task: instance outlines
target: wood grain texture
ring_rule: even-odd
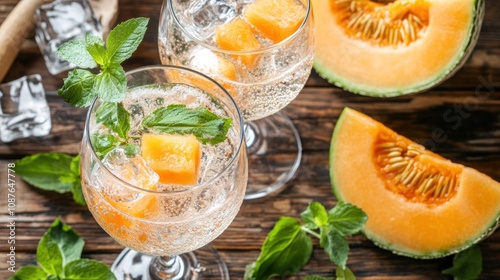
[[[365,113],[403,135],[420,143],[451,160],[477,169],[500,181],[500,65],[500,1],[486,1],[486,14],[478,43],[471,57],[460,71],[438,87],[422,94],[386,99],[379,99],[351,94],[331,85],[313,72],[303,91],[284,111],[293,121],[301,136],[304,152],[300,167],[295,177],[278,196],[262,200],[246,201],[231,226],[212,243],[227,262],[232,279],[242,279],[246,265],[254,261],[259,253],[260,246],[278,218],[284,215],[298,217],[311,201],[318,201],[330,208],[336,203],[331,191],[328,170],[328,153],[331,136],[340,112],[347,106]],[[53,92],[61,87],[65,73],[53,76],[48,73],[33,37],[27,40],[6,76],[5,81],[13,80],[25,75],[37,73],[42,76],[51,112],[53,128],[47,137],[22,139],[9,143],[0,143],[0,256],[0,278],[4,279],[6,269],[5,252],[9,250],[7,242],[8,233],[6,213],[6,165],[24,156],[36,153],[56,151],[75,154],[79,152],[86,110],[69,107]],[[40,238],[56,217],[60,217],[77,231],[85,240],[84,256],[102,261],[110,265],[123,248],[102,230],[85,207],[76,205],[70,196],[39,190],[17,179],[16,266],[34,264],[36,248]],[[440,273],[452,264],[452,257],[433,260],[419,260],[398,256],[379,248],[360,234],[349,239],[351,248],[348,264],[359,279],[382,280],[450,279]],[[144,42],[125,66],[126,70],[143,65],[160,63],[156,44],[159,13],[162,0],[120,0],[118,22],[132,17],[145,16],[151,19]],[[480,279],[500,279],[500,229],[480,244],[483,255],[483,272]],[[325,254],[316,246],[311,260],[301,273],[287,279],[299,279],[310,274],[333,276],[335,267]],[[1,0],[0,5],[0,22],[16,4],[16,0]],[[444,136],[436,137],[438,131]]]

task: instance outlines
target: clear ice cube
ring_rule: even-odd
[[[43,5],[35,11],[35,23],[36,27],[35,38],[44,57],[46,66],[51,74],[55,75],[69,69],[75,68],[75,65],[59,58],[56,54],[58,47],[65,42],[74,39],[83,39],[86,33],[92,33],[98,36],[102,36],[102,27],[93,12],[88,0],[58,0]]]
[[[16,139],[34,136],[43,136],[48,135],[51,129],[51,119],[49,107],[45,98],[45,92],[42,83],[42,79],[40,75],[36,74],[30,76],[26,76],[10,82],[0,85],[0,98],[1,102],[0,111],[0,140],[3,142],[10,142]]]
[[[150,190],[156,185],[159,180],[159,175],[152,170],[147,164],[145,160],[137,154],[131,154],[130,150],[125,147],[117,147],[109,152],[103,159],[102,161],[108,170],[123,181],[137,187]]]
[[[204,40],[213,34],[217,27],[230,21],[238,15],[240,7],[239,2],[235,0],[229,0],[225,1],[217,0],[198,0],[191,2],[191,4],[185,12],[185,15],[187,19],[187,25],[192,33],[200,40]]]

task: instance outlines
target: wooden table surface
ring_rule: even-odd
[[[421,143],[429,143],[434,129],[443,129],[447,141],[435,143],[434,151],[454,161],[475,168],[500,181],[500,1],[486,1],[486,13],[479,41],[471,57],[462,69],[441,85],[425,93],[388,99],[378,99],[351,94],[331,85],[313,72],[302,93],[285,110],[297,127],[301,136],[304,152],[298,173],[281,194],[271,199],[244,202],[239,214],[229,228],[213,242],[227,263],[232,279],[242,279],[246,265],[254,261],[267,234],[281,215],[297,217],[311,201],[318,201],[330,208],[336,203],[331,191],[328,170],[328,151],[332,132],[340,112],[346,105],[376,118],[401,134]],[[62,152],[77,154],[79,150],[86,110],[75,109],[67,105],[53,92],[61,86],[66,73],[55,76],[49,75],[32,35],[23,45],[19,54],[3,82],[11,81],[25,75],[41,73],[51,111],[53,128],[47,137],[22,139],[9,143],[0,143],[0,279],[9,277],[6,260],[8,230],[6,197],[7,165],[24,156],[42,152]],[[38,241],[58,215],[85,239],[84,255],[110,265],[123,247],[118,244],[98,226],[86,208],[75,204],[70,196],[39,190],[17,179],[16,267],[36,263],[35,253]],[[450,279],[440,273],[452,264],[452,256],[434,260],[419,260],[398,256],[377,247],[363,236],[358,235],[348,239],[351,247],[348,265],[359,279]],[[140,16],[149,17],[151,21],[144,42],[125,66],[126,70],[143,65],[160,63],[156,44],[158,23],[161,0],[120,0],[118,21]],[[480,279],[500,279],[500,229],[480,244],[483,255],[483,272]],[[309,274],[334,276],[335,267],[316,244],[311,261],[299,274],[288,279],[298,279]],[[451,122],[443,120],[443,112],[463,108],[459,120]],[[15,6],[18,0],[0,0],[0,12],[4,15]]]

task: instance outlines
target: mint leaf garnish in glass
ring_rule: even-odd
[[[60,46],[57,53],[59,57],[77,65],[79,68],[90,69],[99,66],[101,71],[95,75],[88,70],[76,69],[71,71],[68,76],[64,81],[64,86],[57,92],[69,104],[76,107],[85,107],[89,106],[94,98],[98,97],[109,102],[119,102],[124,98],[126,91],[126,83],[125,72],[120,64],[132,55],[141,42],[147,29],[149,19],[145,18],[133,18],[118,25],[111,31],[105,43],[102,39],[94,35],[89,34],[82,40],[73,40],[65,43]]]
[[[212,145],[222,142],[226,139],[226,135],[230,127],[232,120],[231,118],[222,118],[203,107],[188,108],[183,104],[173,104],[166,107],[158,108],[143,119],[142,126],[145,128],[155,129],[155,130],[166,133],[185,134],[194,134],[201,143],[208,143]]]

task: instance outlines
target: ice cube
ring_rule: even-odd
[[[66,70],[74,68],[76,66],[66,61],[60,59],[56,54],[57,48],[64,42],[74,39],[83,39],[86,33],[92,33],[98,36],[102,36],[102,27],[93,12],[88,0],[57,0],[53,2],[45,4],[36,10],[35,19],[36,29],[35,38],[44,57],[46,65],[50,73],[54,75]]]
[[[217,27],[230,21],[236,17],[239,13],[240,6],[238,1],[234,0],[220,1],[222,0],[198,0],[191,3],[191,4],[185,12],[185,16],[187,17],[187,25],[189,30],[200,40],[204,40],[213,34]]]
[[[3,142],[9,142],[16,139],[34,136],[44,136],[50,133],[51,127],[51,121],[50,110],[45,97],[45,92],[42,83],[42,79],[40,75],[36,74],[30,76],[26,76],[10,82],[0,85],[0,97],[1,101],[0,112],[0,140]]]
[[[159,175],[152,170],[141,156],[135,153],[131,153],[127,147],[117,147],[109,152],[103,159],[102,161],[109,171],[119,178],[127,183],[137,187],[150,190],[155,188],[156,185],[159,180]]]

